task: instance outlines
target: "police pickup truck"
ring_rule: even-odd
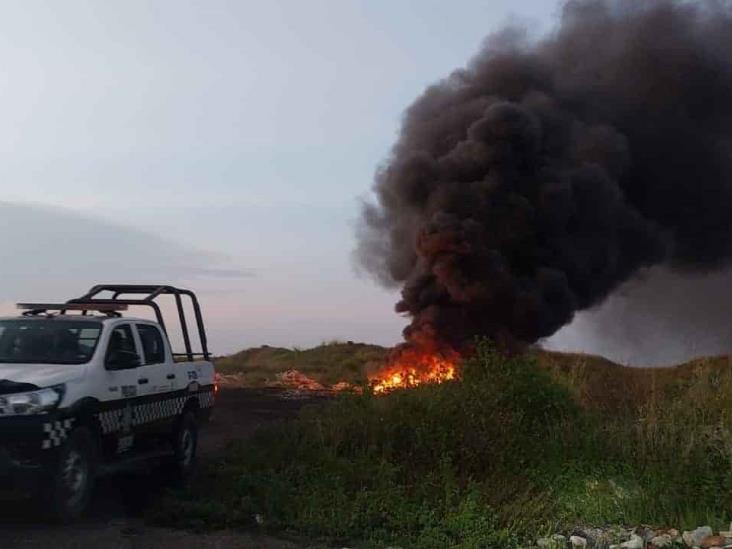
[[[74,519],[83,513],[89,501],[96,476],[142,461],[164,461],[166,470],[183,479],[190,474],[197,448],[197,426],[210,416],[218,389],[208,350],[199,302],[193,292],[164,285],[99,285],[80,298],[58,304],[38,303],[17,304],[24,312],[18,317],[0,318],[0,490],[30,490],[39,497],[45,511],[61,520]],[[165,296],[178,313],[185,353],[172,353],[158,298]],[[201,351],[194,354],[185,315],[186,308],[193,309]],[[144,306],[153,310],[156,321],[121,316],[121,312],[132,306]]]

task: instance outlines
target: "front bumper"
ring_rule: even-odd
[[[46,476],[52,469],[58,454],[58,450],[65,439],[68,431],[63,426],[71,424],[66,420],[61,420],[54,414],[42,414],[35,416],[22,416],[0,417],[0,492],[15,491],[35,484]]]

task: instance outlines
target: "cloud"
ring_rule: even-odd
[[[253,275],[250,271],[231,265],[227,257],[220,254],[196,250],[147,232],[80,215],[68,210],[15,203],[0,202],[0,302],[8,301],[65,299],[78,296],[95,283],[163,283],[174,284],[193,279],[245,278]]]

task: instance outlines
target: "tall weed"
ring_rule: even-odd
[[[209,527],[255,525],[268,531],[286,532],[332,543],[358,542],[364,547],[393,545],[422,548],[443,547],[468,548],[510,547],[542,530],[568,528],[584,524],[651,524],[690,527],[703,523],[722,524],[732,506],[732,439],[729,422],[732,383],[728,374],[704,370],[682,381],[649,383],[621,406],[593,403],[589,396],[598,394],[590,367],[560,372],[542,367],[535,355],[505,357],[482,340],[474,356],[463,365],[461,380],[396,392],[384,397],[348,394],[331,403],[307,409],[298,420],[259,433],[253,440],[235,445],[191,492],[172,495],[157,511],[157,519],[166,522],[205,522]]]

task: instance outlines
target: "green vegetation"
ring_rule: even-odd
[[[216,359],[216,370],[223,374],[238,374],[241,378],[242,382],[250,386],[259,386],[275,380],[275,375],[290,369],[296,369],[311,378],[325,385],[330,385],[342,381],[358,385],[366,381],[366,371],[371,365],[382,364],[387,350],[381,346],[349,342],[345,343],[336,341],[327,343],[308,350],[282,348],[265,346],[244,350],[233,355]]]
[[[384,397],[345,395],[330,403],[305,410],[299,420],[260,432],[253,440],[233,446],[186,492],[170,495],[156,511],[155,518],[162,523],[206,527],[249,527],[321,541],[367,547],[468,548],[514,547],[526,539],[576,526],[614,524],[692,527],[707,523],[717,528],[729,521],[732,507],[732,376],[729,359],[691,363],[675,369],[631,370],[591,357],[542,352],[506,359],[481,342],[474,357],[465,363],[461,381],[395,392]]]

